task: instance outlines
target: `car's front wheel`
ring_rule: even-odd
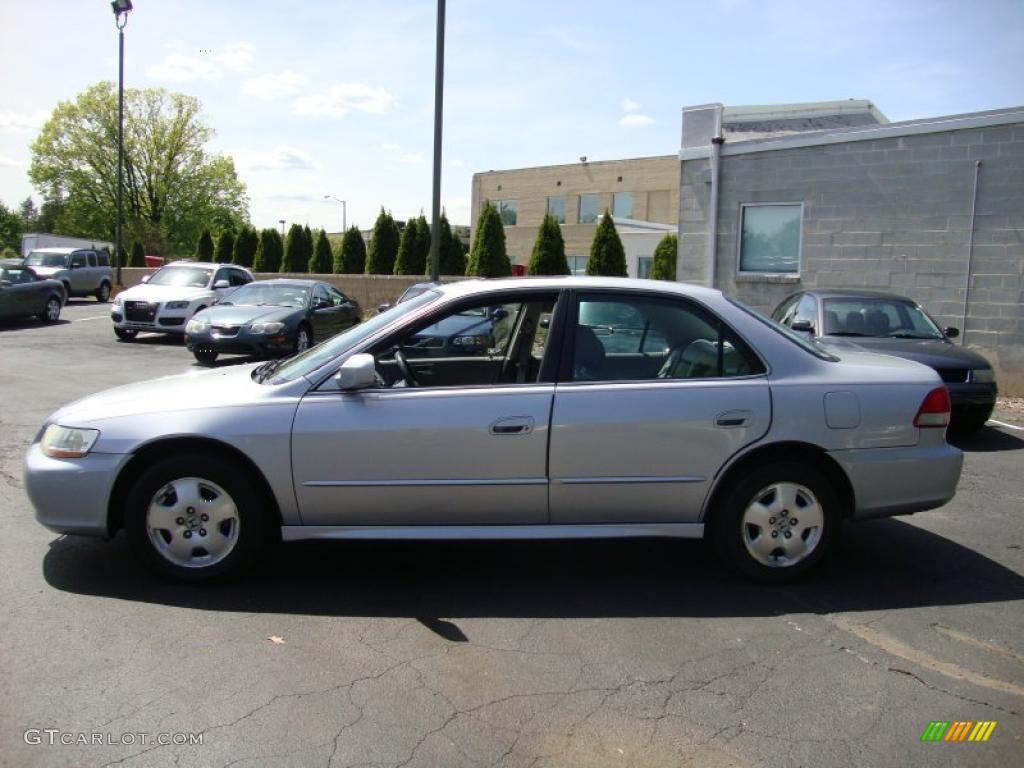
[[[52,296],[47,299],[43,312],[40,316],[41,320],[45,323],[53,323],[59,320],[62,304],[61,300],[56,296]]]
[[[304,324],[297,329],[294,345],[293,354],[300,354],[310,348],[312,344],[312,330]]]
[[[125,529],[133,549],[147,567],[165,576],[188,581],[205,581],[238,572],[253,564],[264,551],[270,539],[266,507],[248,473],[235,463],[214,454],[167,458],[153,464],[140,475],[127,497],[125,512]]]
[[[758,468],[742,479],[728,495],[722,508],[711,513],[710,534],[716,548],[726,561],[749,578],[762,582],[781,583],[795,579],[814,567],[822,558],[837,535],[841,517],[836,492],[826,477],[816,469],[796,462],[783,462]]]
[[[134,340],[137,335],[137,331],[129,329],[123,329],[114,327],[114,332],[117,338],[121,341],[129,342]]]

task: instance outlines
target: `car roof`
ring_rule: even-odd
[[[274,278],[266,280],[257,280],[247,285],[277,285],[303,287],[311,287],[316,285],[325,284],[324,281],[294,278]]]
[[[239,265],[228,263],[221,263],[194,261],[186,259],[182,259],[166,263],[162,267],[173,267],[180,266],[191,267],[212,268],[231,267],[245,271],[249,271],[248,269]]]
[[[78,247],[74,248],[64,247],[43,247],[32,249],[31,253],[37,253],[63,255],[67,255],[76,251],[87,250],[95,250],[88,247]]]
[[[854,298],[877,299],[892,299],[914,303],[913,300],[906,296],[890,292],[866,290],[862,289],[811,289],[799,292],[802,294],[809,294],[821,298]]]
[[[555,277],[536,277],[469,279],[440,285],[435,288],[446,296],[473,295],[533,289],[544,289],[559,290],[568,288],[579,290],[601,289],[638,290],[654,293],[673,293],[693,298],[705,298],[712,299],[721,298],[721,291],[691,284],[657,280],[604,277],[559,276]]]

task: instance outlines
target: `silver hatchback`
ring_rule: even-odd
[[[431,289],[291,359],[162,379],[93,395],[52,414],[26,456],[26,487],[42,524],[60,533],[110,536],[122,527],[143,560],[159,572],[191,581],[220,576],[255,562],[275,539],[485,539],[661,536],[710,539],[726,560],[748,576],[765,581],[787,581],[815,566],[835,540],[842,522],[937,508],[953,497],[963,456],[944,439],[951,404],[937,373],[922,364],[855,350],[837,357],[714,291],[675,283],[595,278],[466,281]]]

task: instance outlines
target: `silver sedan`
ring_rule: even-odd
[[[140,558],[160,573],[191,581],[219,577],[254,563],[274,542],[307,539],[491,539],[616,537],[708,537],[728,562],[753,579],[778,582],[795,578],[818,563],[837,538],[842,521],[910,513],[941,506],[954,496],[963,455],[944,440],[951,404],[937,373],[918,363],[856,350],[836,357],[713,290],[665,282],[593,278],[470,281],[438,286],[286,361],[173,376],[92,395],[51,415],[25,458],[25,484],[40,522],[55,532],[110,537],[122,527]]]

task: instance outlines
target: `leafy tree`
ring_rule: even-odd
[[[440,266],[439,271],[441,275],[466,275],[466,267],[465,250],[460,239],[453,234],[445,213],[443,211],[439,221],[440,233],[439,245],[440,257]]]
[[[7,209],[1,201],[0,204],[0,248],[7,247],[20,252],[22,231],[22,220],[16,213]]]
[[[215,132],[201,120],[201,104],[193,97],[160,89],[125,90],[124,191],[125,231],[136,234],[150,253],[189,254],[204,228],[235,229],[249,218],[244,184],[238,180],[232,158],[207,152],[206,146]],[[113,83],[101,82],[87,88],[72,101],[59,103],[33,143],[29,177],[48,203],[58,204],[52,227],[40,222],[39,229],[113,240],[116,215],[117,179],[117,90]],[[40,218],[47,215],[45,202]]]
[[[60,223],[63,217],[64,205],[60,199],[46,200],[42,203],[35,225],[35,230],[40,233],[68,234],[61,228]]]
[[[476,236],[470,254],[466,272],[468,276],[491,277],[503,277],[511,275],[511,263],[507,254],[503,224],[497,209],[490,201],[486,201],[478,219]]]
[[[255,229],[244,225],[235,241],[232,256],[232,262],[237,265],[245,267],[251,267],[259,242],[259,237]]]
[[[320,229],[317,236],[313,255],[309,261],[309,272],[315,274],[331,274],[333,263],[333,258],[330,241],[328,239],[325,230]]]
[[[235,240],[234,236],[230,230],[225,230],[220,233],[217,241],[215,257],[215,261],[219,263],[231,263]]]
[[[142,244],[139,240],[134,240],[131,248],[130,255],[128,259],[127,266],[131,267],[140,268],[146,266],[144,248]]]
[[[302,253],[303,259],[303,263],[308,271],[310,261],[314,254],[315,244],[314,238],[311,230],[307,223],[303,229],[303,248]]]
[[[253,271],[267,273],[275,273],[279,271],[283,260],[284,247],[280,234],[276,228],[268,228],[261,232],[257,249],[255,253],[253,264]]]
[[[424,275],[428,269],[427,262],[429,254],[431,233],[429,225],[422,214],[417,218],[409,221],[403,231],[394,269],[395,275]]]
[[[566,257],[564,242],[558,220],[550,215],[545,215],[541,222],[529,262],[528,273],[532,275],[569,275],[570,271]]]
[[[196,245],[195,255],[197,260],[207,262],[213,261],[214,251],[214,244],[209,229],[204,229],[201,234]]]
[[[609,212],[606,210],[597,228],[591,248],[590,257],[587,263],[586,274],[593,276],[608,276],[627,277],[625,251]]]
[[[671,281],[676,281],[678,241],[677,235],[667,234],[659,243],[654,251],[650,276],[651,279]]]
[[[39,212],[31,196],[29,196],[19,205],[19,216],[22,222],[23,231],[28,232],[33,232],[37,231],[37,225],[39,216]]]
[[[363,274],[366,268],[367,254],[365,242],[359,229],[354,224],[344,234],[339,252],[335,257],[334,272],[341,274]]]
[[[415,265],[420,267],[419,271],[414,274],[426,274],[430,272],[430,252],[432,235],[430,225],[422,213],[415,221],[415,225],[418,230],[417,242],[419,251],[416,257]]]
[[[390,213],[386,213],[382,208],[376,220],[368,251],[365,268],[366,274],[392,274],[399,245],[399,228]]]
[[[288,231],[284,247],[284,257],[279,267],[279,271],[283,273],[302,273],[306,271],[308,258],[305,252],[305,234],[302,226],[293,223]]]

